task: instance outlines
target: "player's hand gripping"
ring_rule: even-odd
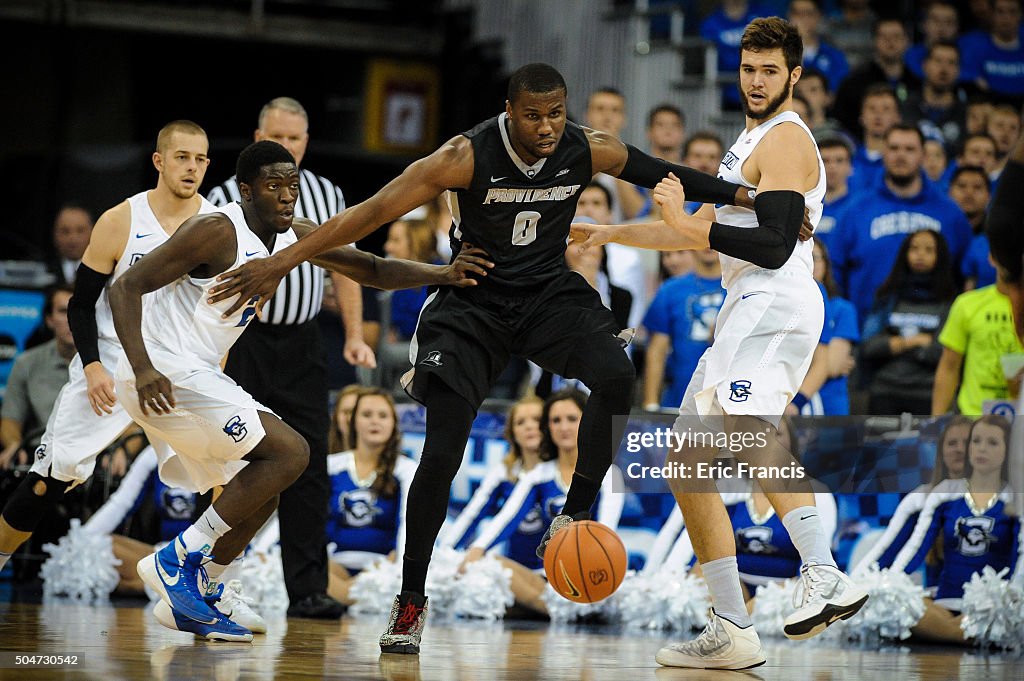
[[[464,242],[458,255],[452,263],[444,268],[444,285],[463,287],[477,286],[480,281],[471,274],[481,277],[487,277],[487,270],[494,267],[494,263],[487,259],[488,255],[484,250]]]
[[[250,261],[237,268],[220,274],[217,278],[218,284],[210,289],[209,303],[215,303],[236,296],[238,296],[222,317],[227,318],[243,307],[254,297],[258,296],[257,314],[262,314],[263,306],[270,300],[288,269],[281,269],[279,255]]]
[[[614,238],[614,230],[613,226],[579,222],[573,222],[570,228],[570,236],[571,242],[570,247],[578,247],[580,253],[591,247],[599,247],[612,242]]]
[[[168,378],[154,368],[150,368],[136,373],[136,388],[138,395],[140,407],[144,415],[148,415],[150,408],[156,415],[167,414],[175,407],[172,385]]]
[[[92,362],[83,369],[87,382],[87,393],[90,404],[94,412],[99,416],[112,413],[112,408],[116,403],[115,385],[112,377],[100,362]]]

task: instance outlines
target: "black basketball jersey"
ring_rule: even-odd
[[[458,253],[464,240],[487,251],[495,266],[482,281],[482,286],[514,291],[535,289],[567,269],[564,256],[569,229],[580,194],[592,179],[592,161],[589,143],[583,129],[568,121],[554,155],[539,160],[532,166],[527,166],[512,148],[506,126],[507,114],[503,113],[462,134],[471,140],[474,156],[474,174],[469,189],[452,189],[452,206],[453,223],[450,233],[453,253]]]

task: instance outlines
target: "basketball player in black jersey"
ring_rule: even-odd
[[[566,86],[559,72],[545,64],[529,64],[512,74],[504,113],[454,137],[429,156],[414,163],[371,198],[340,213],[294,245],[273,256],[221,275],[222,283],[211,291],[214,302],[241,294],[240,301],[271,296],[281,278],[298,263],[329,248],[355,241],[449,189],[453,224],[449,233],[455,253],[464,241],[484,249],[495,264],[477,288],[436,290],[425,302],[411,348],[414,369],[405,382],[407,392],[427,407],[426,439],[420,464],[409,492],[402,592],[395,600],[390,623],[380,642],[383,652],[418,653],[426,612],[425,579],[433,545],[446,515],[451,483],[460,465],[476,410],[512,355],[523,357],[556,374],[581,380],[592,391],[579,428],[580,455],[562,514],[555,518],[538,551],[539,556],[553,532],[569,522],[588,516],[620,441],[625,419],[630,407],[634,370],[617,335],[620,329],[598,295],[581,276],[566,269],[564,257],[569,228],[580,193],[595,174],[603,172],[651,189],[672,171],[683,181],[689,200],[754,206],[745,189],[691,169],[653,158],[607,134],[566,121]]]

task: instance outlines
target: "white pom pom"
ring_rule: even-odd
[[[512,571],[504,566],[498,559],[486,554],[483,558],[468,565],[463,575],[457,580],[454,600],[452,606],[454,616],[488,620],[497,620],[503,617],[507,608],[513,604],[515,599],[511,589]]]
[[[562,624],[576,622],[584,618],[593,617],[600,617],[610,619],[615,615],[615,605],[612,599],[608,598],[594,603],[578,603],[571,601],[557,593],[548,583],[541,597],[548,609],[548,614],[553,624]]]
[[[434,549],[431,559],[425,584],[425,594],[429,599],[431,620],[437,620],[452,617],[452,610],[458,588],[458,569],[464,558],[464,553],[448,547]]]
[[[785,636],[783,629],[785,617],[794,610],[793,601],[793,595],[797,580],[792,579],[779,582],[772,582],[758,587],[755,593],[755,600],[754,609],[751,617],[754,625],[760,637],[768,637],[781,638]]]
[[[48,543],[43,546],[43,550],[50,555],[41,568],[40,574],[44,582],[44,598],[63,596],[90,603],[106,600],[121,580],[115,567],[122,562],[114,557],[111,537],[107,535],[95,535],[84,530],[79,519],[72,519],[69,533],[56,544]]]
[[[918,623],[924,612],[925,589],[915,583],[901,570],[891,571],[887,568],[880,570],[872,564],[857,583],[871,595],[863,608],[847,622],[846,630],[849,636],[868,642],[881,638],[903,640],[911,635],[911,628]]]
[[[382,558],[368,568],[360,572],[355,578],[354,582],[350,588],[349,595],[354,601],[348,612],[356,615],[374,615],[386,614],[390,612],[395,597],[401,589],[402,577],[401,573],[402,569],[400,564]]]
[[[661,583],[656,588],[654,596],[658,596],[658,588],[661,588],[661,600],[666,604],[665,609],[672,629],[683,632],[693,629],[702,629],[707,623],[707,611],[710,605],[710,597],[704,580],[691,574],[682,575],[676,572],[662,573]]]
[[[266,551],[250,551],[243,562],[241,580],[244,585],[246,598],[251,598],[254,605],[264,612],[286,610],[289,604],[289,600],[284,582],[283,569],[279,546],[275,544]]]
[[[645,575],[631,570],[626,576],[622,584],[612,597],[616,603],[616,608],[623,624],[626,628],[656,630],[668,629],[671,625],[667,613],[663,611],[661,600],[655,600],[656,579],[655,575]]]
[[[1024,593],[1018,585],[1003,579],[1009,571],[1006,567],[997,573],[991,566],[985,566],[981,574],[973,573],[970,581],[964,584],[961,627],[965,637],[984,647],[993,646],[999,648],[1021,650],[1024,645]]]

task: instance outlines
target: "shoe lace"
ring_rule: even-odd
[[[227,587],[224,591],[226,598],[234,602],[239,602],[249,606],[254,603],[255,599],[251,597],[243,595],[243,586],[240,580],[235,579],[228,582]]]
[[[421,609],[410,601],[404,607],[396,621],[395,628],[395,633],[406,633],[416,625],[418,618]]]
[[[793,606],[799,608],[816,601],[824,600],[825,596],[822,592],[826,582],[818,565],[814,564],[804,564],[801,569],[801,578],[797,583],[793,596]]]
[[[679,647],[684,650],[691,649],[695,651],[699,654],[703,654],[705,651],[714,650],[721,646],[723,642],[721,635],[725,631],[718,623],[718,615],[711,609],[708,610],[708,621],[704,629],[696,638],[689,642],[681,644]]]

